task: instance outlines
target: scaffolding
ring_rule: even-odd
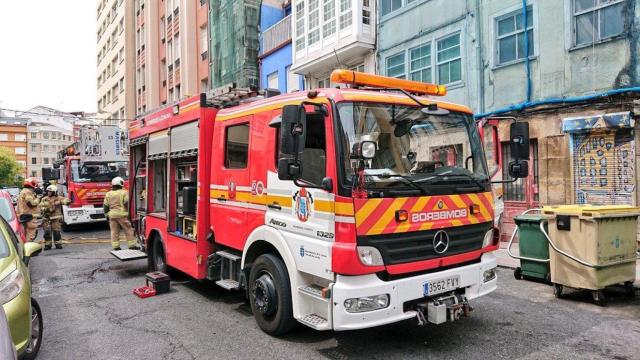
[[[210,16],[209,20],[211,36],[210,56],[211,62],[211,75],[212,87],[219,87],[232,82],[238,87],[253,88],[258,86],[259,77],[258,70],[258,53],[259,49],[258,32],[260,0],[219,0],[210,2]]]

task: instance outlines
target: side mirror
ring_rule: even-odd
[[[60,174],[59,169],[51,168],[47,167],[49,168],[42,168],[42,173],[43,181],[47,181],[56,180],[60,177]]]
[[[511,155],[514,160],[529,160],[529,124],[525,122],[515,122],[510,125],[510,143]]]
[[[278,175],[280,180],[294,180],[300,177],[302,173],[302,169],[299,159],[303,152],[306,140],[306,114],[304,106],[300,105],[285,105],[282,111],[282,120],[280,128],[280,150],[281,156],[278,160]]]
[[[28,242],[24,244],[24,256],[23,261],[27,266],[29,262],[29,261],[31,257],[38,256],[42,250],[42,246],[40,244],[32,242]]]
[[[352,148],[351,155],[350,157],[353,159],[371,159],[375,157],[377,146],[376,142],[372,141],[360,141],[362,142],[355,143]]]
[[[526,178],[528,176],[529,170],[528,161],[524,160],[514,160],[516,161],[511,161],[509,164],[509,175],[514,179],[522,178]]]

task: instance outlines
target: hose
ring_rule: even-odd
[[[513,242],[515,238],[516,233],[520,230],[519,229],[517,223],[512,234],[510,240],[508,244],[507,251],[509,256],[516,259],[536,262],[545,263],[549,263],[551,259],[540,259],[521,256],[516,255],[511,252],[511,247]],[[536,211],[541,211],[541,209],[539,208],[534,208],[523,211],[520,215],[524,215],[531,212]]]

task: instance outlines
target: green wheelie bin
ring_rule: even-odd
[[[547,239],[540,229],[540,223],[548,219],[548,216],[540,214],[526,214],[524,215],[519,215],[514,218],[515,222],[518,227],[519,237],[519,248],[520,266],[514,270],[514,276],[518,279],[526,278],[535,279],[549,283],[551,281],[549,257],[549,247]],[[545,221],[545,231],[547,229]]]

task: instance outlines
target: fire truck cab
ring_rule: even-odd
[[[250,89],[228,89],[193,97],[138,118],[130,126],[131,214],[151,268],[165,272],[175,268],[197,279],[208,279],[227,289],[245,291],[259,327],[271,335],[284,334],[299,322],[318,330],[350,330],[376,326],[416,317],[420,323],[453,321],[470,312],[469,301],[496,290],[497,233],[493,225],[494,211],[491,184],[480,137],[470,108],[435,99],[446,92],[445,87],[336,69],[331,82],[348,84],[346,88],[320,89],[257,99]],[[528,142],[528,133],[516,125],[513,144]],[[522,159],[515,159],[511,176],[525,176]]]

